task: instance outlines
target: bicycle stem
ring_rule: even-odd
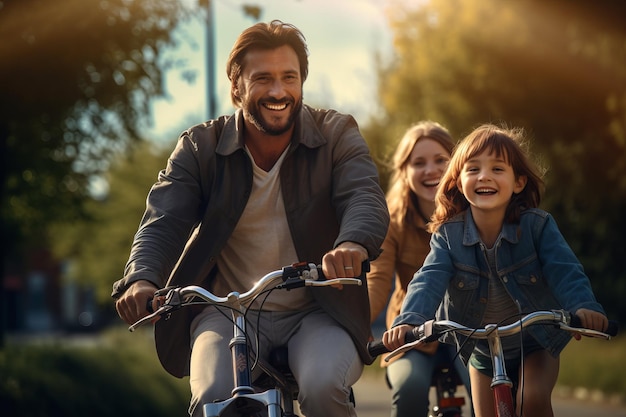
[[[236,310],[232,310],[234,331],[233,336],[228,346],[231,350],[233,369],[234,387],[232,391],[233,396],[240,394],[250,394],[255,391],[252,387],[251,374],[248,361],[248,348],[245,331],[245,320],[242,314]]]
[[[491,386],[492,387],[503,384],[512,387],[513,385],[511,379],[507,376],[501,340],[497,330],[497,325],[490,325],[485,328],[488,329],[492,328],[493,331],[488,338],[488,343],[490,351],[492,355],[493,369],[493,378]]]
[[[507,376],[501,340],[498,331],[497,325],[493,324],[485,327],[486,330],[491,330],[487,339],[492,358],[493,370],[493,376],[491,386],[493,393],[495,410],[498,416],[507,417],[513,417],[513,415],[509,415],[508,412],[514,410],[512,393],[511,389],[513,386],[512,380]]]

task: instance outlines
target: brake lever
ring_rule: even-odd
[[[314,286],[319,287],[330,286],[340,284],[362,286],[362,281],[357,278],[335,278],[333,279],[320,281],[316,281],[306,280],[306,286]]]
[[[405,344],[398,348],[392,351],[387,355],[384,358],[384,362],[388,362],[393,358],[403,353],[416,347],[420,346],[425,343],[424,338],[423,338]]]
[[[352,285],[362,285],[362,281],[357,278],[338,278],[327,280],[314,280],[310,279],[288,278],[285,282],[276,286],[276,289],[285,289],[289,290],[306,286],[322,287],[335,285],[339,284]]]
[[[603,332],[590,329],[581,328],[577,327],[572,327],[562,323],[559,323],[559,327],[564,330],[581,334],[583,336],[603,339],[610,340],[612,336],[608,334]]]
[[[134,332],[137,328],[143,325],[164,314],[172,309],[170,306],[163,305],[158,309],[152,313],[142,318],[133,324],[128,327],[129,332]]]
[[[161,316],[179,308],[182,306],[182,299],[179,291],[180,287],[167,287],[156,292],[154,296],[161,296],[165,293],[165,301],[159,308],[148,315],[142,318],[133,324],[128,328],[130,332],[134,332],[139,327]],[[149,299],[147,305],[148,312],[152,310],[152,299]]]

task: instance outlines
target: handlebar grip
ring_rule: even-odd
[[[619,331],[619,324],[617,321],[613,320],[609,320],[608,326],[606,332],[608,334],[613,337],[617,336],[617,335]]]
[[[609,320],[607,330],[603,332],[613,337],[617,335],[619,331],[619,323],[614,320]],[[573,327],[583,328],[582,323],[579,317],[572,313],[570,315],[570,326]]]
[[[374,358],[385,353],[390,352],[382,342],[382,340],[373,340],[375,341],[368,342],[367,347],[369,354]]]
[[[369,353],[372,357],[376,357],[382,354],[390,352],[390,351],[382,342],[382,340],[375,340],[367,343],[367,348]],[[405,343],[409,343],[414,341],[420,338],[420,326],[413,328],[413,330],[405,334]]]
[[[370,272],[370,261],[366,259],[366,260],[362,262],[362,271],[361,275],[363,276],[366,274],[364,273]]]
[[[366,273],[370,271],[370,260],[366,260],[362,262],[361,267],[361,274],[356,278],[365,278],[366,274]],[[319,280],[326,280],[326,278],[322,270],[322,266],[321,265],[317,265]]]

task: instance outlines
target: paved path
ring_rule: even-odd
[[[366,371],[354,387],[358,417],[388,417],[390,412],[390,391],[385,382],[383,373],[379,372],[368,372]],[[557,396],[553,400],[553,405],[555,416],[560,417],[596,417],[600,416],[621,417],[626,417],[626,405],[622,404],[610,405],[612,404],[602,404],[589,400],[585,401]],[[463,411],[465,416],[470,416],[467,405]],[[433,401],[433,391],[431,388],[431,401]]]
[[[358,417],[388,417],[390,412],[391,391],[386,384],[383,372],[368,372],[366,371],[354,387],[356,406]],[[463,410],[466,416],[470,416],[468,405]],[[431,388],[431,402],[434,401],[434,390]],[[465,395],[465,389],[461,387],[459,394]]]
[[[353,388],[355,395],[356,406],[358,417],[385,417],[389,416],[391,393],[384,380],[384,373],[369,374],[366,372],[358,381]]]

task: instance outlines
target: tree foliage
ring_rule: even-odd
[[[431,119],[444,123],[458,139],[480,123],[491,122],[524,127],[532,141],[533,149],[540,156],[547,170],[547,192],[542,206],[554,214],[563,232],[589,274],[598,296],[610,311],[626,320],[626,308],[618,301],[626,295],[626,274],[621,264],[623,255],[622,232],[626,227],[623,213],[626,208],[626,31],[623,20],[626,15],[626,2],[603,0],[592,2],[557,0],[484,1],[442,0],[415,2],[395,0],[389,9],[388,18],[394,34],[394,60],[379,66],[378,85],[382,111],[364,131],[370,143],[395,143],[410,124],[423,119]],[[388,146],[373,145],[374,149],[388,149]]]
[[[147,142],[143,142],[127,154],[115,158],[106,175],[109,190],[104,200],[92,201],[86,206],[87,220],[75,222],[69,228],[67,224],[61,223],[51,227],[56,238],[53,246],[56,256],[60,259],[71,259],[67,278],[73,281],[93,286],[96,290],[97,299],[103,304],[111,304],[111,291],[113,282],[123,277],[123,268],[128,259],[134,231],[136,231],[145,208],[146,195],[157,179],[158,172],[164,168],[171,149],[162,148]]]
[[[2,0],[0,6],[0,145],[3,157],[1,173],[3,234],[4,248],[12,249],[7,255],[12,257],[20,252],[20,244],[40,244],[50,222],[76,219],[84,215],[83,203],[90,198],[90,182],[107,169],[110,154],[124,151],[129,144],[142,138],[139,129],[148,114],[149,98],[162,94],[163,71],[169,65],[161,59],[163,50],[176,43],[172,30],[185,16],[185,11],[178,0],[118,0],[98,1],[80,0]]]

